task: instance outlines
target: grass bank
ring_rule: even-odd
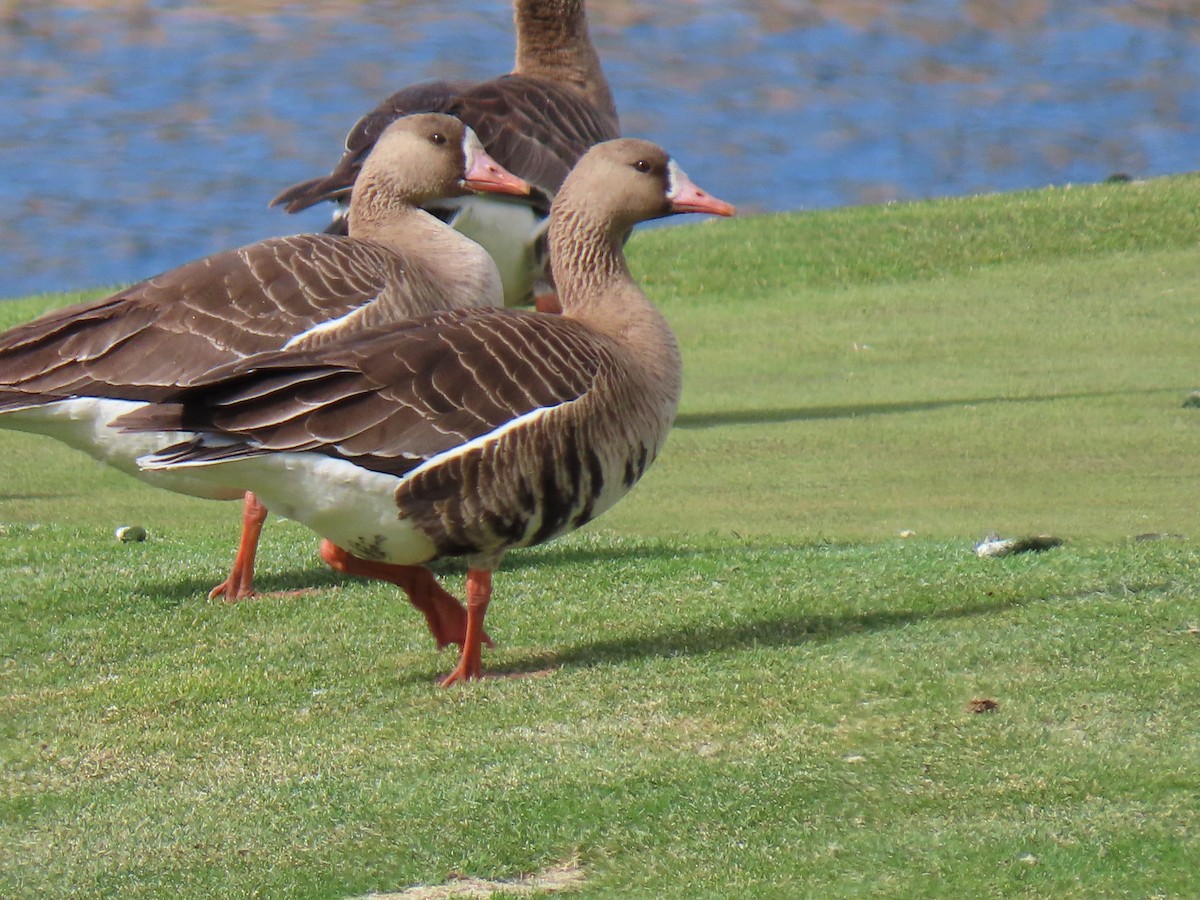
[[[631,242],[633,267],[676,327],[688,366],[682,416],[664,455],[633,495],[589,529],[557,544],[512,555],[497,580],[490,668],[523,675],[441,692],[433,681],[452,661],[434,652],[417,616],[387,587],[339,580],[319,567],[312,535],[289,523],[269,522],[262,553],[264,588],[318,590],[229,607],[203,599],[230,559],[237,509],[158,494],[36,437],[1,433],[0,735],[0,894],[7,896],[200,896],[343,897],[429,884],[450,891],[469,875],[511,892],[538,889],[524,875],[564,872],[580,896],[1192,896],[1200,867],[1199,741],[1192,692],[1200,662],[1200,574],[1193,455],[1200,411],[1181,407],[1194,384],[1200,179],[1182,178],[654,229]],[[977,560],[970,546],[987,531],[1059,534],[1068,544],[1047,554]],[[37,298],[0,305],[4,327],[65,298]],[[111,529],[136,522],[151,532],[145,544],[118,544]],[[441,567],[456,591],[462,570]]]

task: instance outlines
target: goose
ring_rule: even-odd
[[[546,264],[544,230],[551,200],[572,166],[592,144],[620,136],[619,121],[612,95],[589,35],[584,0],[516,0],[514,7],[516,50],[514,67],[509,74],[478,83],[435,81],[409,86],[393,94],[360,119],[348,133],[343,156],[329,175],[296,184],[270,201],[292,214],[327,199],[344,204],[366,155],[386,124],[402,114],[420,111],[442,111],[461,118],[477,132],[486,149],[503,166],[534,185],[530,196],[521,202],[478,197],[454,198],[427,205],[435,214],[485,247],[498,263],[504,285],[506,306],[536,304],[541,311],[559,310]],[[328,230],[338,234],[345,226],[340,205]]]
[[[321,555],[337,571],[409,585],[431,560],[465,556],[467,616],[459,660],[442,685],[481,678],[485,615],[492,595],[492,575],[507,550],[542,543],[578,528],[608,509],[633,487],[660,451],[675,416],[681,389],[681,355],[667,321],[634,283],[622,252],[623,241],[637,222],[691,211],[732,216],[734,207],[701,191],[660,147],[647,141],[620,138],[591,148],[563,183],[550,214],[550,251],[563,308],[561,316],[501,308],[444,311],[406,321],[393,329],[366,329],[316,350],[289,350],[263,354],[214,371],[192,387],[122,418],[115,426],[135,431],[181,431],[181,441],[138,461],[148,471],[183,472],[252,490],[274,511],[303,523],[323,537]]]
[[[476,190],[526,194],[530,187],[493,161],[470,128],[446,114],[424,114],[398,119],[385,130],[363,167],[349,212],[350,237],[320,234],[275,238],[194,261],[104,298],[54,311],[0,335],[0,426],[49,435],[121,470],[168,489],[214,499],[244,498],[243,533],[230,575],[209,594],[232,601],[252,595],[255,552],[266,511],[251,494],[217,483],[140,470],[134,460],[167,442],[158,435],[122,435],[107,424],[123,412],[193,382],[215,366],[270,349],[318,346],[354,329],[377,326],[440,309],[501,305],[499,273],[487,252],[415,205]]]

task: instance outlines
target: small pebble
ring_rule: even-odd
[[[147,536],[147,532],[144,527],[137,525],[125,525],[117,528],[114,533],[117,539],[123,542],[140,542],[145,540]]]

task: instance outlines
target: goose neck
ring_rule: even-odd
[[[613,234],[611,229],[585,215],[562,209],[553,216],[549,239],[552,273],[564,310],[568,311],[594,307],[621,286],[633,284],[622,249],[623,236]]]
[[[517,40],[514,73],[569,83],[586,96],[599,109],[616,119],[615,104],[601,66],[600,60],[590,38],[583,0],[518,0],[515,6],[514,17]]]

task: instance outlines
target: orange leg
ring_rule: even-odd
[[[247,491],[244,496],[242,532],[236,556],[229,576],[209,592],[208,596],[210,600],[223,595],[226,602],[234,602],[254,596],[253,579],[256,553],[263,525],[268,515],[268,509],[260,503],[252,492]]]
[[[556,314],[562,314],[562,308],[557,292],[551,291],[547,293],[535,295],[535,308],[539,313]]]
[[[347,574],[396,584],[404,590],[413,606],[422,612],[439,650],[453,643],[463,645],[470,634],[468,613],[454,596],[445,591],[438,583],[432,572],[422,566],[410,566],[384,563],[361,559],[327,540],[322,540],[320,552],[322,557],[334,570]],[[491,639],[483,632],[481,640],[491,646]]]
[[[459,663],[454,670],[440,682],[443,687],[449,686],[459,681],[482,679],[481,649],[483,640],[487,640],[483,625],[492,592],[492,576],[489,570],[469,568],[467,576],[467,628]]]

